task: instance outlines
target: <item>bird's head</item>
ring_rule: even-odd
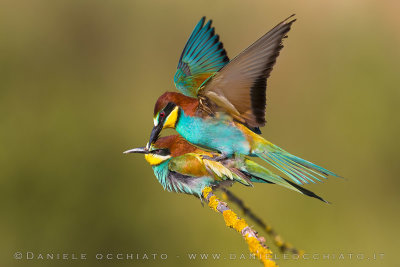
[[[149,145],[148,143],[146,147],[135,148],[128,150],[124,152],[125,154],[132,153],[140,153],[145,154],[145,158],[149,163],[151,165],[157,165],[167,160],[172,157],[177,157],[183,155],[187,153],[192,153],[197,151],[197,148],[186,141],[185,139],[178,135],[172,135],[159,138],[153,143]]]
[[[179,106],[172,102],[169,102],[168,104],[157,112],[155,112],[154,121],[154,126],[151,133],[150,139],[148,145],[154,143],[158,138],[161,131],[166,128],[175,128],[178,121],[179,120],[180,108]]]
[[[155,166],[160,164],[166,161],[171,158],[171,154],[169,149],[167,148],[157,148],[153,143],[152,145],[148,145],[145,147],[141,147],[128,150],[122,153],[125,153],[123,154],[134,153],[138,153],[145,154],[145,158],[148,163],[152,166]]]

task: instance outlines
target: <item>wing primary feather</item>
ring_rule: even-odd
[[[187,56],[190,58],[203,41],[203,38],[205,38],[209,29],[211,23],[211,19],[200,31],[193,45],[193,46],[194,47],[189,50],[190,51]]]
[[[287,157],[283,157],[283,160],[289,163],[290,164],[294,165],[298,170],[304,170],[304,172],[308,171],[307,172],[307,174],[311,176],[315,179],[319,181],[321,181],[320,179],[316,177],[309,173],[311,172],[321,177],[326,179],[327,174],[322,174],[315,171],[309,168],[306,170],[303,169],[306,167],[294,161]]]
[[[267,155],[270,159],[272,161],[277,165],[280,170],[284,169],[290,173],[291,174],[290,177],[294,177],[293,176],[297,178],[305,183],[309,183],[307,179],[302,175],[296,172],[291,166],[281,162],[273,153],[268,153],[268,155]]]
[[[257,155],[271,165],[278,169],[289,177],[298,184],[302,184],[297,178],[292,175],[287,171],[284,169],[283,169],[272,161],[271,160],[266,154],[262,153]]]
[[[180,57],[179,62],[181,62],[185,51],[190,50],[190,48],[196,38],[197,34],[203,26],[206,18],[204,15],[200,20],[191,34],[183,50],[183,52]]]
[[[203,37],[199,42],[196,48],[193,51],[190,57],[193,57],[194,59],[198,58],[200,53],[201,53],[209,47],[212,43],[213,38],[215,35],[214,28],[209,29],[211,30],[206,31]],[[198,47],[200,48],[197,49],[197,47]]]
[[[318,199],[328,204],[332,204],[330,202],[324,199],[313,192],[296,184],[291,181],[284,178],[283,178],[285,181],[297,189],[302,193],[305,195]]]
[[[212,54],[215,49],[214,47],[219,45],[218,44],[219,40],[219,36],[218,35],[214,35],[213,37],[209,39],[209,42],[204,46],[202,50],[198,53],[193,61],[193,63],[196,63],[200,61],[206,56],[210,54]]]
[[[188,40],[180,56],[176,72],[174,76],[174,82],[177,89],[187,96],[196,97],[198,92],[198,89],[203,82],[229,62],[226,52],[223,48],[223,44],[219,41],[219,36],[215,34],[215,28],[211,27],[212,23],[212,19],[205,23],[206,19],[202,17],[195,27]]]
[[[239,111],[243,121],[250,127],[254,128],[264,126],[265,124],[266,97],[267,79],[269,77],[281,49],[283,48],[282,41],[286,36],[296,19],[290,19],[295,15],[292,15],[280,23],[247,48],[215,74],[204,82],[201,86],[198,94],[208,98],[208,93],[212,91],[218,95],[227,99]],[[210,98],[211,102],[215,101],[215,98]],[[226,107],[223,106],[218,108],[224,109]]]

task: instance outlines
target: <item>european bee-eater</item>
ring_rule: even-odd
[[[175,128],[181,136],[193,144],[220,152],[221,156],[214,160],[222,159],[236,155],[258,156],[281,171],[298,184],[319,181],[329,175],[338,176],[334,173],[310,162],[293,155],[287,152],[256,134],[258,127],[265,125],[266,90],[266,80],[269,76],[278,55],[282,47],[282,40],[290,29],[295,20],[290,17],[279,24],[229,62],[222,46],[209,22],[204,26],[204,17],[198,24],[189,38],[180,58],[174,80],[177,88],[185,94],[167,92],[158,99],[154,111],[154,125],[150,138],[150,145],[164,128]],[[222,66],[220,70],[212,72]]]
[[[158,180],[165,189],[176,192],[190,194],[201,197],[202,189],[207,186],[216,188],[220,186],[226,186],[230,185],[235,181],[247,186],[252,186],[252,182],[263,183],[270,183],[279,185],[311,197],[326,201],[312,192],[300,186],[273,173],[267,169],[252,161],[244,157],[227,158],[215,161],[206,159],[203,156],[214,157],[218,157],[218,153],[208,152],[194,146],[178,135],[172,135],[160,138],[154,143],[146,147],[136,148],[123,152],[126,153],[143,153],[147,162],[151,165]]]

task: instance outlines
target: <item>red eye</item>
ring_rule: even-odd
[[[165,112],[164,111],[160,113],[160,116],[161,118],[165,117]]]

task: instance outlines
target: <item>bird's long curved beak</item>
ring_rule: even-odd
[[[137,153],[148,154],[149,152],[149,150],[145,147],[142,147],[138,148],[134,148],[123,152],[124,154],[133,153]]]
[[[155,126],[154,126],[151,133],[149,142],[148,143],[146,147],[149,151],[149,149],[151,145],[152,144],[156,142],[159,136],[159,135],[163,128],[163,125],[159,124]]]

